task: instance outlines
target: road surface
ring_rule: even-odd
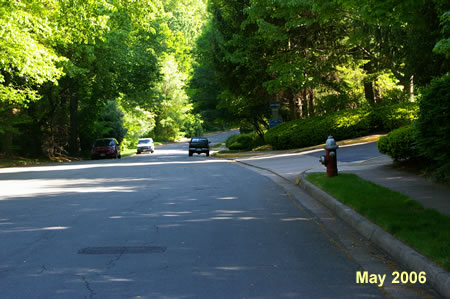
[[[384,298],[384,293],[374,285],[354,283],[356,273],[362,267],[314,221],[309,213],[299,208],[285,191],[271,179],[231,161],[196,155],[188,158],[186,142],[160,147],[153,153],[116,160],[87,161],[61,165],[0,169],[0,298]]]

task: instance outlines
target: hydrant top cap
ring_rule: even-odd
[[[339,147],[336,143],[335,139],[331,136],[329,136],[327,140],[325,145],[325,149],[331,150],[336,149]]]

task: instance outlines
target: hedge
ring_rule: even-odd
[[[416,142],[417,128],[413,125],[409,125],[394,130],[390,132],[387,136],[383,136],[377,143],[378,148],[381,153],[391,156],[394,160],[398,161],[411,159],[418,158],[418,152]]]
[[[264,144],[264,140],[258,135],[254,132],[251,133],[238,135],[234,135],[229,137],[226,142],[226,146],[231,150],[250,150],[256,147],[260,146]]]
[[[420,109],[417,124],[418,131],[417,140],[419,149],[423,155],[431,161],[430,165],[433,170],[436,177],[441,180],[450,182],[450,152],[449,148],[450,142],[450,73],[432,81],[428,88],[425,89],[422,98],[419,102]]]
[[[394,105],[377,108],[363,108],[340,111],[332,114],[287,122],[279,125],[269,130],[265,135],[265,141],[275,149],[283,149],[300,148],[324,143],[329,135],[334,136],[336,140],[340,140],[353,138],[375,133],[384,133],[408,124],[417,119],[418,107],[417,103],[402,103]]]
[[[228,137],[225,143],[226,147],[229,148],[230,148],[231,144],[235,143],[237,140],[237,138],[241,135],[233,135],[229,137]]]

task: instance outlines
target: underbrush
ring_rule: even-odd
[[[250,133],[230,136],[227,140],[225,144],[226,146],[229,150],[246,151],[252,150],[254,148],[259,147],[265,144],[265,143],[264,139],[254,132]]]
[[[350,110],[344,110],[331,114],[287,122],[279,125],[269,130],[265,135],[265,141],[275,149],[289,149],[306,147],[324,143],[328,136],[331,135],[337,140],[350,139],[376,133],[388,132],[394,129],[410,124],[413,120],[417,119],[418,107],[417,103],[402,103],[394,105],[377,108],[362,108]]]

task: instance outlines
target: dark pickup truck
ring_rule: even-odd
[[[210,145],[209,147],[210,142],[207,138],[201,137],[193,137],[189,142],[189,156],[192,156],[194,152],[198,154],[205,153],[207,157],[208,155],[209,157]]]

